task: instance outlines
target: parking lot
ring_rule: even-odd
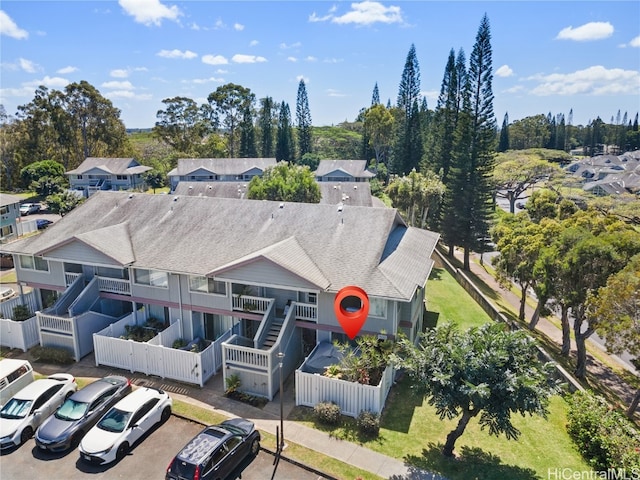
[[[164,479],[167,466],[175,454],[193,437],[202,429],[202,425],[173,416],[165,423],[154,430],[133,448],[126,457],[119,462],[105,466],[90,465],[80,460],[77,448],[65,454],[50,454],[40,451],[36,446],[33,438],[18,448],[4,452],[0,458],[0,477],[4,480],[45,479],[111,479],[124,478],[132,480],[139,479]],[[245,464],[235,477],[244,480],[260,480],[271,479],[274,457],[267,452],[261,451],[256,458]],[[284,480],[318,480],[317,475],[284,461],[280,461],[275,479]]]

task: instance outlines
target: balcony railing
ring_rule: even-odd
[[[38,319],[40,330],[47,330],[55,332],[68,333],[73,333],[73,319],[65,317],[42,313],[43,312],[35,312]]]
[[[301,303],[295,302],[296,313],[295,311],[296,320],[302,320],[314,322],[317,322],[318,316],[317,305]]]
[[[131,295],[131,284],[130,280],[126,279],[113,278],[111,277],[98,276],[99,290],[105,292]],[[83,273],[65,272],[65,280],[67,287],[73,283],[77,278],[83,275]]]
[[[232,300],[232,304],[233,310],[240,311],[263,314],[268,310],[270,303],[274,301],[274,299],[244,295],[233,295]]]

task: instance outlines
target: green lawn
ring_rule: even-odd
[[[445,268],[434,268],[427,283],[427,312],[428,317],[427,322],[431,323],[437,316],[437,323],[441,324],[449,321],[458,325],[461,331],[493,321],[484,311],[466,292]]]

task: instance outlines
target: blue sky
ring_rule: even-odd
[[[257,98],[268,96],[288,103],[295,121],[295,104],[299,79],[305,79],[313,125],[330,125],[354,119],[361,108],[370,106],[373,88],[377,81],[382,102],[395,104],[404,63],[411,44],[415,45],[421,76],[421,89],[430,108],[434,109],[449,51],[463,49],[468,61],[482,16],[487,13],[492,33],[494,109],[499,126],[506,112],[511,121],[538,114],[568,114],[573,108],[573,125],[585,124],[598,116],[608,123],[620,110],[632,119],[640,109],[640,1],[358,1],[199,1],[175,2],[170,0],[58,1],[4,0],[0,6],[0,101],[11,116],[21,106],[31,101],[38,85],[61,90],[69,83],[87,80],[117,107],[127,128],[153,127],[163,99],[184,95],[201,103],[219,86],[231,82],[250,88]]]

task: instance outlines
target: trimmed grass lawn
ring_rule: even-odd
[[[460,330],[464,331],[472,327],[477,327],[492,321],[480,306],[474,301],[445,268],[434,268],[427,283],[427,322],[432,323],[436,316],[438,325],[449,321],[458,325]]]

